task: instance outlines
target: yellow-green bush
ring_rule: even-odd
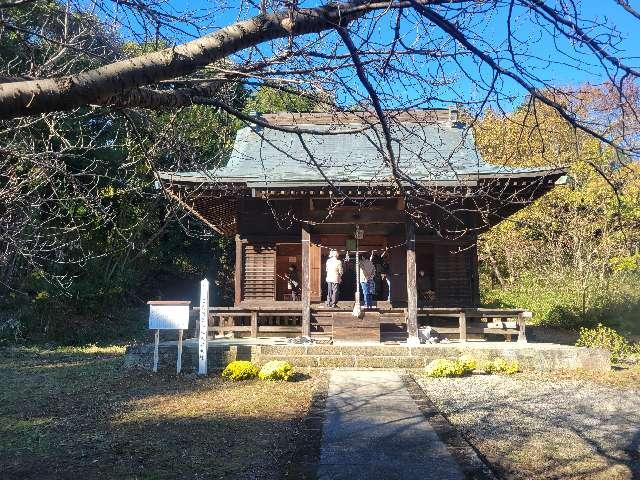
[[[266,363],[260,370],[258,374],[259,378],[263,380],[279,380],[288,381],[295,371],[293,367],[289,362],[277,360],[273,360]]]
[[[457,360],[454,361],[446,359],[437,359],[430,362],[426,369],[426,375],[433,377],[456,377],[464,375],[465,371],[463,364]]]
[[[600,323],[593,329],[581,327],[579,337],[576,342],[576,346],[596,348],[604,348],[610,352],[611,361],[615,363],[626,357],[633,352],[634,347],[619,333],[615,330]]]
[[[630,352],[627,357],[628,360],[634,363],[640,363],[640,341],[631,345],[630,350]]]
[[[509,361],[499,357],[491,361],[487,362],[484,366],[484,372],[491,374],[495,373],[510,374],[514,374],[520,371],[519,361],[515,360]]]
[[[458,360],[462,365],[464,370],[464,373],[471,373],[475,370],[477,369],[478,365],[477,361],[472,357],[469,355],[463,354],[465,355],[460,356]]]
[[[227,365],[222,373],[222,377],[228,379],[236,381],[243,380],[248,380],[254,378],[258,375],[259,371],[258,367],[248,361],[233,361]]]

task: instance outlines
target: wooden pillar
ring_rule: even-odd
[[[302,225],[302,238],[301,243],[302,253],[301,257],[302,269],[301,296],[302,304],[302,336],[310,336],[310,306],[311,284],[311,258],[310,251],[311,247],[310,242],[310,234],[308,225]]]
[[[234,303],[236,306],[239,305],[242,300],[242,288],[243,266],[243,243],[239,235],[236,235],[235,240],[236,249],[235,256],[235,266],[234,279],[235,283],[234,290]]]
[[[407,320],[408,344],[419,344],[417,313],[417,299],[416,276],[415,232],[415,225],[411,222],[406,222],[406,269],[407,291]]]
[[[462,310],[459,315],[459,341],[462,342],[466,342],[467,338],[467,329],[466,314],[464,310]]]
[[[252,311],[251,314],[251,329],[250,336],[254,338],[258,336],[258,311]]]

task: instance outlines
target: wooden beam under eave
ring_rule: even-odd
[[[355,211],[336,211],[332,212],[324,209],[322,210],[315,210],[308,212],[307,219],[313,223],[332,224],[343,224],[352,225],[357,222],[364,225],[374,223],[405,223],[408,219],[403,211],[393,210],[378,209]]]

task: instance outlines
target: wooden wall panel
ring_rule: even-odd
[[[457,252],[458,247],[453,245],[435,245],[434,264],[436,303],[437,306],[450,307],[459,306],[468,307],[475,306],[475,296],[473,290],[474,281],[470,258],[472,250],[468,249]]]
[[[250,244],[248,243],[243,245],[243,284],[242,286],[243,300],[275,300],[276,286],[275,280],[276,266],[276,249],[274,244]]]

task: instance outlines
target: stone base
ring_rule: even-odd
[[[598,372],[610,371],[611,366],[608,350],[552,344],[472,342],[413,346],[401,345],[326,345],[317,344],[305,345],[233,344],[232,340],[222,343],[211,341],[208,348],[208,366],[210,371],[220,370],[233,360],[247,360],[260,364],[273,360],[285,360],[297,367],[354,368],[423,368],[434,359],[441,358],[454,359],[465,353],[480,361],[498,357],[517,360],[523,370],[547,371],[558,370],[584,370]],[[125,367],[139,367],[151,370],[153,362],[153,344],[130,346],[126,352]],[[159,347],[159,369],[175,371],[177,350],[175,342],[164,342]],[[197,371],[197,342],[189,340],[184,343],[182,371],[186,373]]]

